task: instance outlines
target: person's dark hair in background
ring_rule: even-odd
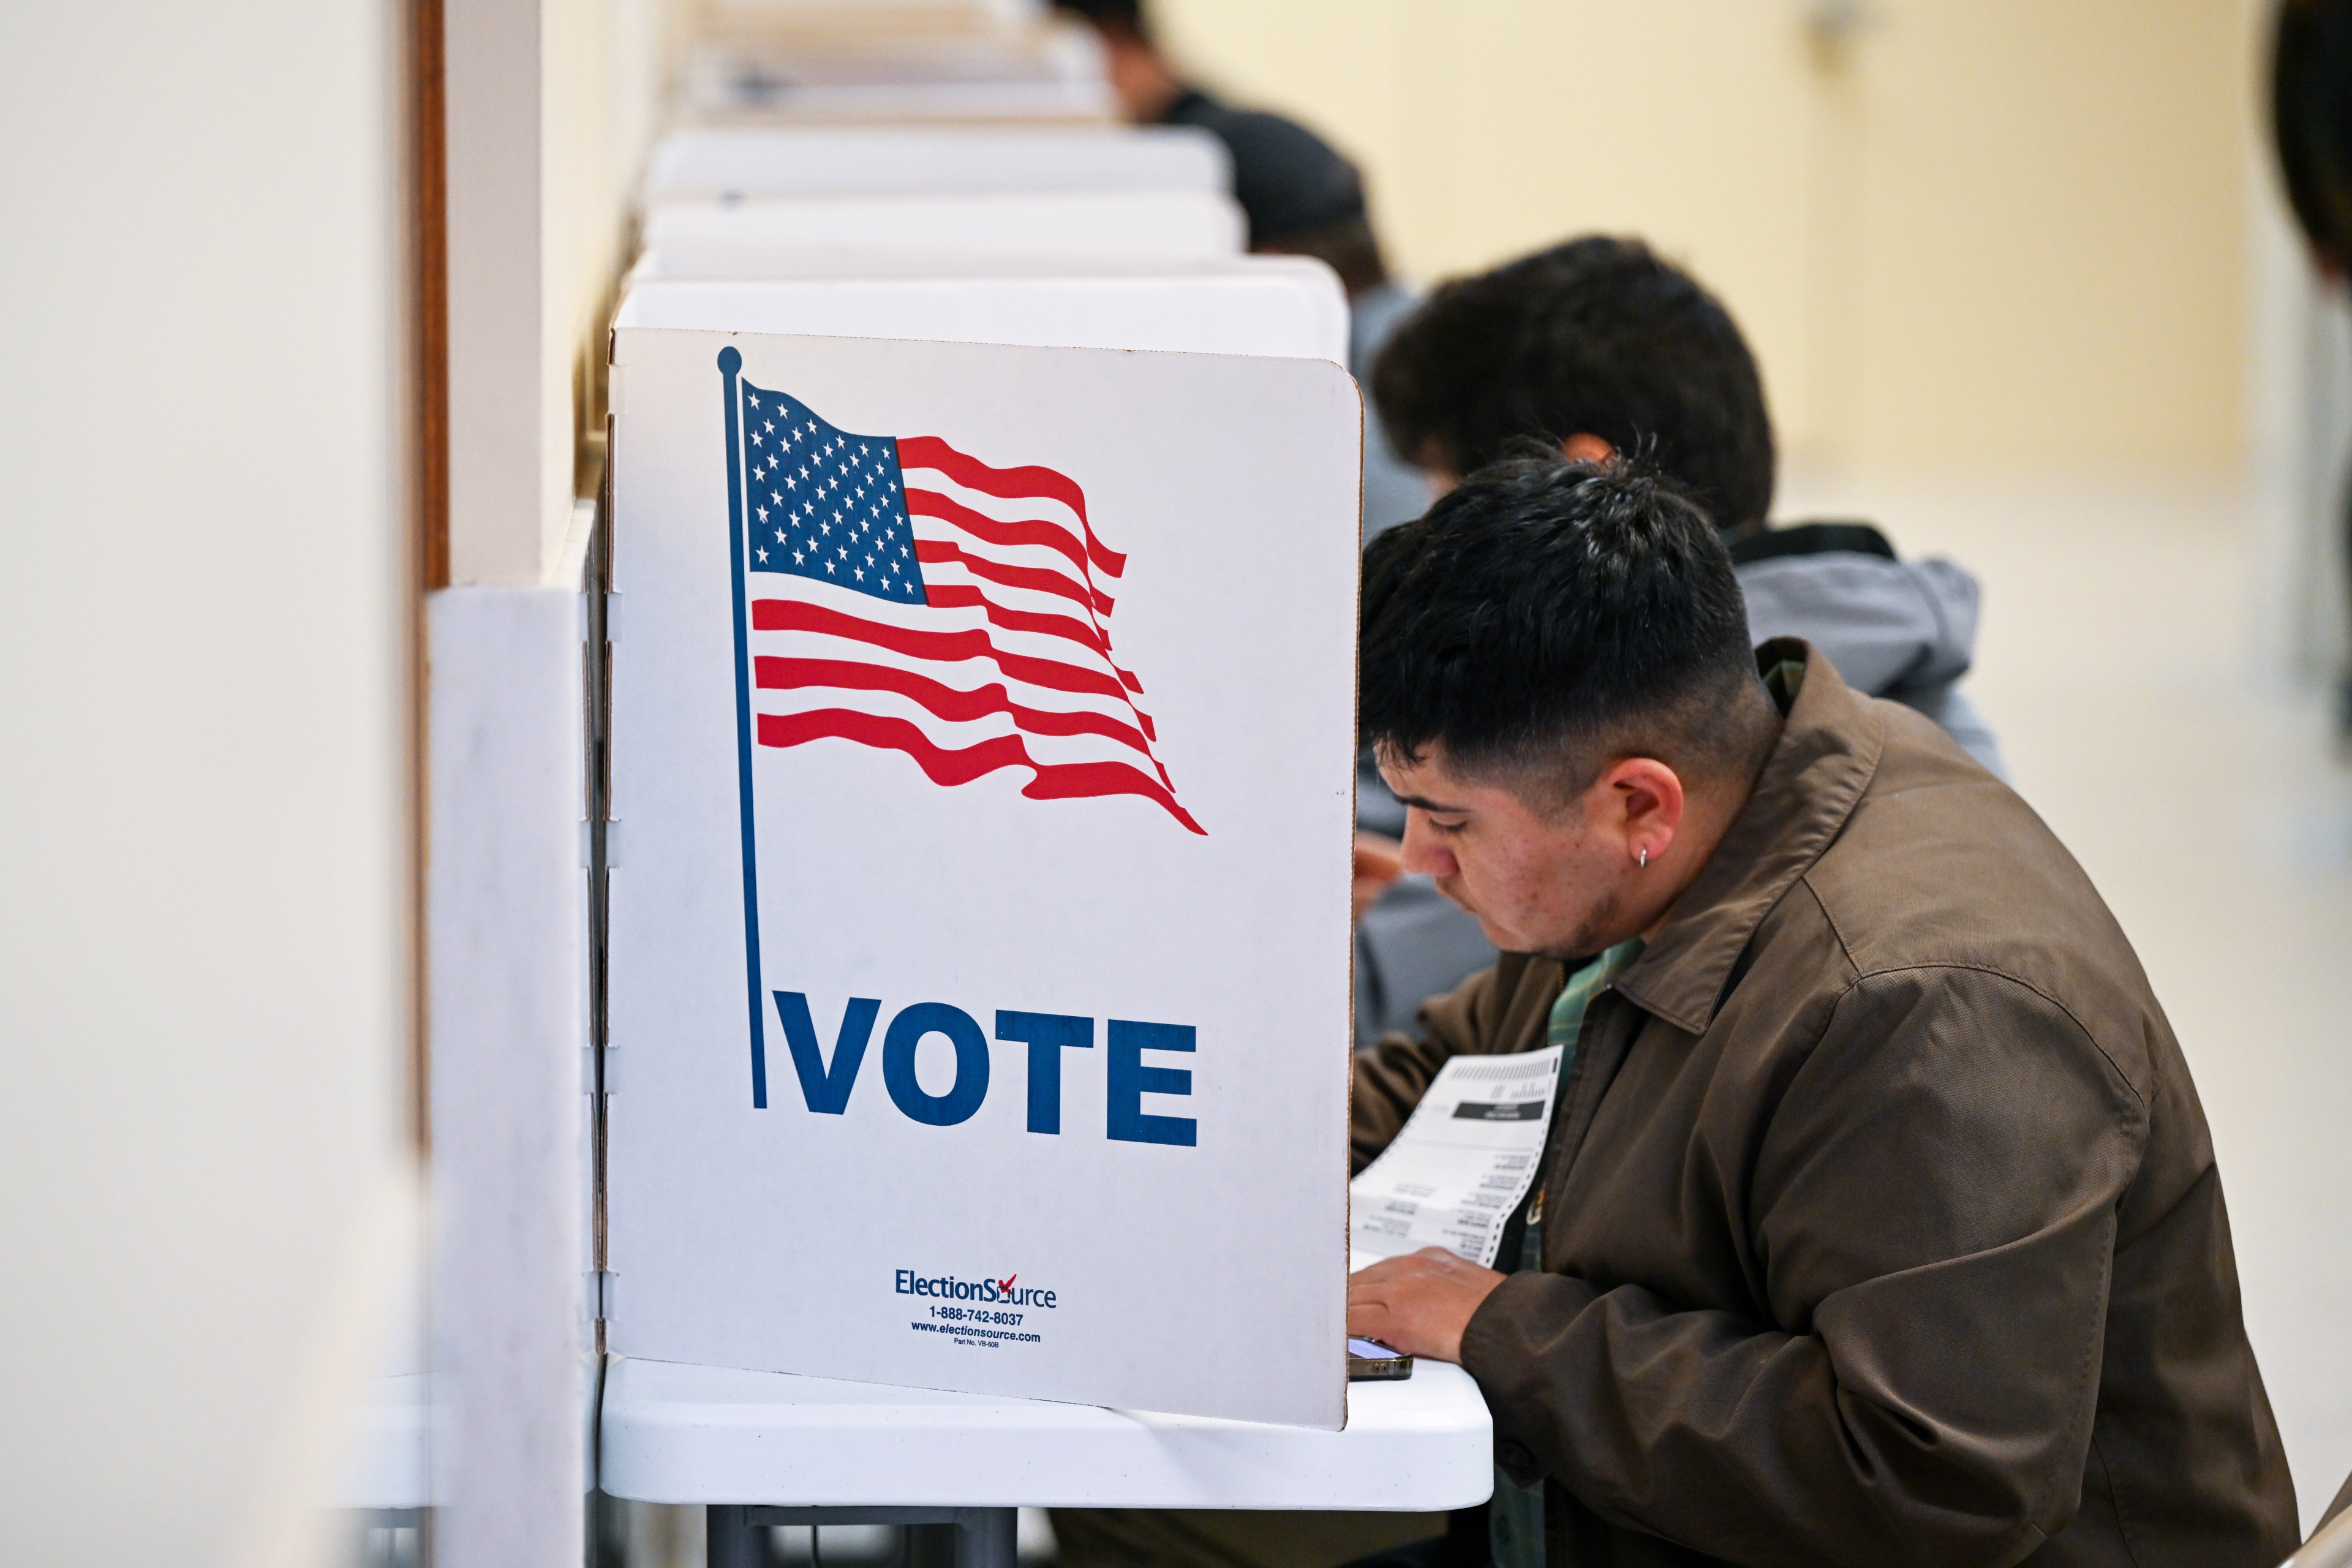
[[[2273,131],[2286,195],[2321,269],[2333,279],[2352,274],[2352,0],[2288,0],[2278,11],[2271,72]],[[2352,736],[2352,669],[2339,679],[2336,721],[2339,734]],[[2352,566],[2352,514],[2347,514],[2347,563]],[[2347,1500],[2352,1500],[2352,1482],[2347,1482]]]
[[[1654,755],[1690,779],[1752,778],[1780,726],[1758,671],[1742,596],[1730,560],[1710,518],[1675,488],[1631,464],[1605,472],[1548,454],[1486,466],[1417,521],[1383,533],[1366,549],[1360,683],[1361,739],[1410,763],[1437,746],[1452,773],[1507,783],[1532,796],[1566,802],[1583,793],[1612,756]]]
[[[1634,238],[1580,237],[1437,289],[1396,329],[1370,379],[1378,413],[1397,450],[1443,488],[1528,440],[1572,458],[1604,464],[1626,457],[1648,463],[1688,490],[1724,532],[1745,599],[1750,644],[1786,635],[1811,640],[1854,687],[1925,711],[1988,767],[2001,771],[1994,737],[1956,686],[1971,663],[1978,592],[1973,577],[1948,561],[1899,562],[1883,533],[1859,522],[1767,528],[1776,478],[1775,440],[1757,363],[1729,311],[1699,282]],[[1383,841],[1401,837],[1405,815],[1368,762],[1359,772],[1358,1044],[1411,1026],[1423,1000],[1450,989],[1496,956],[1476,926],[1423,881],[1403,878],[1381,890],[1381,878],[1397,865]]]
[[[1247,216],[1252,251],[1312,255],[1332,265],[1351,296],[1386,281],[1387,274],[1369,218],[1361,178],[1356,167],[1310,130],[1279,114],[1228,107],[1186,79],[1160,50],[1140,0],[1055,0],[1057,9],[1090,23],[1104,44],[1110,79],[1129,121],[1142,124],[1188,124],[1208,130],[1226,144],[1234,165],[1234,196]]]
[[[1090,24],[1104,46],[1109,79],[1129,120],[1136,124],[1190,125],[1207,131],[1223,142],[1233,165],[1234,196],[1246,216],[1251,251],[1313,257],[1333,268],[1347,293],[1350,310],[1349,371],[1361,382],[1395,326],[1412,307],[1414,296],[1391,279],[1369,214],[1363,181],[1357,167],[1315,132],[1283,115],[1228,106],[1186,79],[1160,48],[1141,0],[1055,0],[1057,10]],[[1420,477],[1391,450],[1376,425],[1367,425],[1363,469],[1363,522],[1367,536],[1420,513],[1428,497]]]
[[[1378,360],[1371,383],[1381,416],[1395,449],[1423,468],[1458,478],[1486,466],[1518,440],[1536,436],[1556,446],[1580,433],[1600,437],[1620,452],[1642,454],[1693,492],[1725,529],[1760,528],[1771,501],[1775,477],[1774,438],[1757,364],[1730,314],[1700,284],[1635,240],[1594,235],[1571,241],[1433,290]]]
[[[1396,330],[1371,372],[1372,400],[1394,448],[1444,487],[1492,460],[1515,442],[1534,438],[1574,459],[1605,463],[1627,456],[1648,463],[1692,494],[1725,533],[1748,600],[1753,641],[1794,635],[1814,642],[1854,687],[1926,710],[1987,766],[2002,771],[1992,735],[1955,688],[1971,662],[1978,591],[1973,578],[1947,561],[1899,562],[1883,533],[1863,523],[1766,527],[1776,479],[1775,439],[1756,362],[1730,313],[1699,282],[1636,239],[1592,235],[1441,286]]]
[[[2300,225],[2326,268],[2339,275],[2352,269],[2352,5],[2341,0],[2288,0],[2278,13],[2271,72],[2273,129],[2287,197]]]

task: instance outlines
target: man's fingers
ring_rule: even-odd
[[[1421,1249],[1411,1256],[1413,1259],[1423,1264],[1432,1277],[1460,1285],[1490,1288],[1502,1278],[1496,1271],[1474,1263],[1445,1248],[1433,1247]]]
[[[1444,1247],[1430,1247],[1410,1255],[1381,1259],[1349,1277],[1347,1304],[1349,1332],[1370,1335],[1409,1353],[1458,1363],[1463,1331],[1485,1298],[1504,1280],[1504,1276],[1469,1261]]]
[[[1428,1247],[1411,1253],[1382,1258],[1350,1274],[1350,1279],[1391,1278],[1425,1272],[1433,1265],[1442,1268],[1458,1267],[1476,1268],[1450,1249],[1439,1247]]]

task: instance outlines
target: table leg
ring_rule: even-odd
[[[707,1505],[707,1568],[764,1568],[765,1557],[760,1535],[749,1519],[750,1509],[742,1505]]]
[[[900,1526],[906,1537],[902,1568],[956,1568],[957,1552],[961,1533],[953,1524],[910,1522]]]
[[[1016,1568],[1017,1510],[1011,1508],[958,1510],[955,1568]]]
[[[1017,1568],[1017,1510],[1011,1508],[950,1508],[829,1506],[707,1505],[707,1568],[762,1568],[764,1560],[759,1532],[763,1527],[859,1523],[895,1523],[915,1531],[909,1560],[925,1568]]]

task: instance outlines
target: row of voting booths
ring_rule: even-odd
[[[620,1361],[1084,1405],[1331,1437],[1350,1424],[1345,1357],[1355,624],[1363,400],[1347,372],[1348,300],[1317,260],[1247,254],[1224,146],[1204,131],[1117,125],[1094,57],[1066,28],[880,39],[836,19],[802,46],[717,27],[688,71],[686,116],[647,162],[640,234],[610,331],[605,990],[599,1235],[604,1347]],[[1484,1487],[1483,1410],[1467,1393],[1462,1487]],[[1003,1503],[1085,1500],[1034,1476]]]

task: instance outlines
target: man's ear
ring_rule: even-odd
[[[1560,455],[1569,462],[1588,464],[1596,468],[1605,468],[1614,460],[1617,451],[1608,440],[1588,432],[1580,432],[1568,437],[1559,445]]]
[[[1630,757],[1615,763],[1604,773],[1597,786],[1603,803],[1601,829],[1621,842],[1624,855],[1639,868],[1663,860],[1674,845],[1685,814],[1685,797],[1683,783],[1673,769],[1655,758]]]

